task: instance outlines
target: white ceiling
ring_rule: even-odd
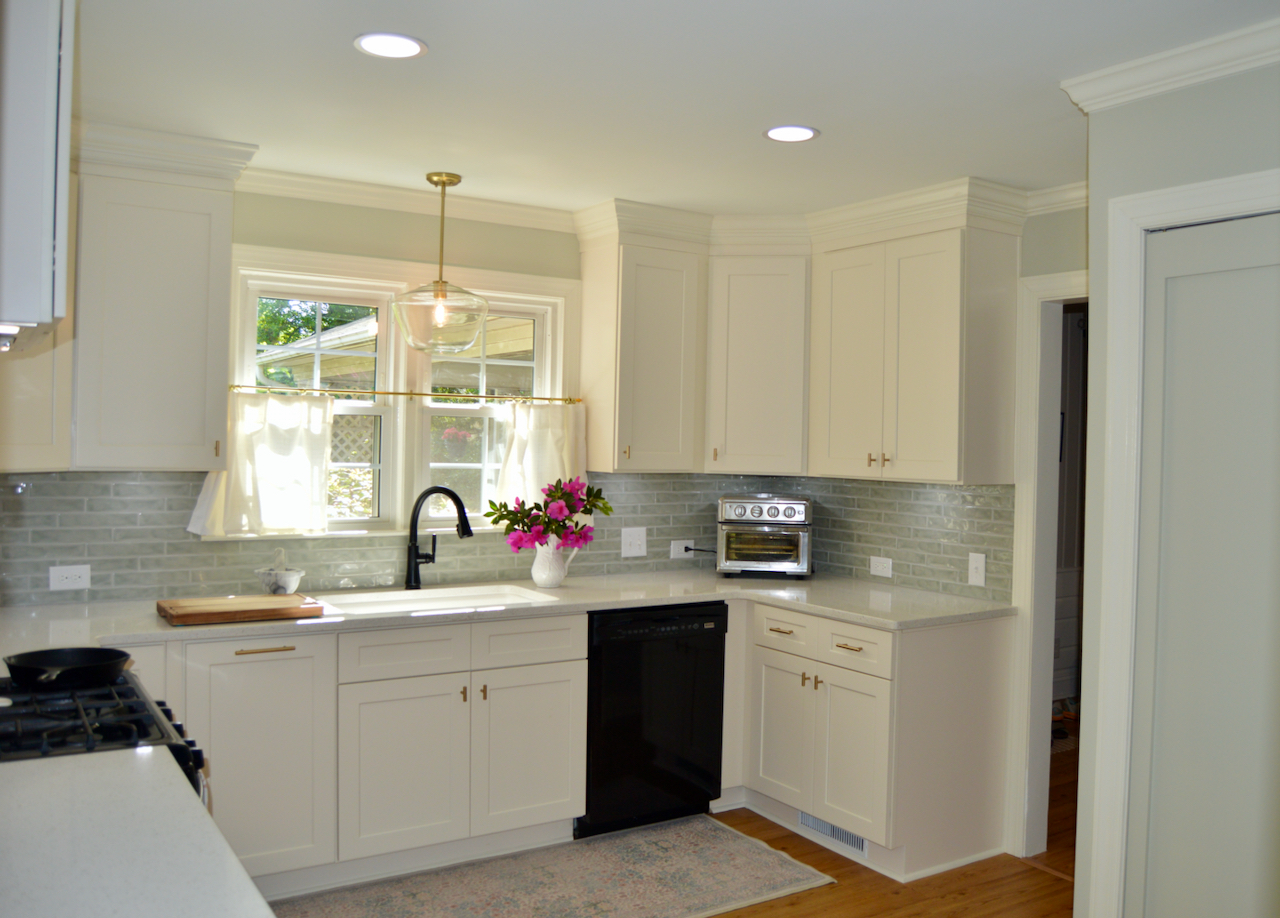
[[[1059,81],[1276,17],[1276,0],[680,0],[473,0],[448,4],[418,0],[80,0],[77,116],[88,120],[258,144],[252,167],[426,190],[425,171],[461,172],[464,196],[574,210],[616,197],[713,214],[810,213],[969,175],[1035,191],[1086,179],[1086,120],[1059,88]],[[415,60],[379,60],[353,49],[356,34],[392,30],[422,38],[431,50]],[[807,144],[782,145],[762,138],[764,129],[785,122],[816,126],[823,135]]]

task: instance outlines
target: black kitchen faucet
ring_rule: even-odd
[[[442,486],[432,486],[423,491],[416,499],[411,515],[407,558],[408,562],[405,584],[405,589],[421,589],[419,564],[434,563],[436,551],[436,534],[431,534],[431,552],[420,552],[417,541],[419,515],[427,499],[434,494],[440,494],[450,499],[456,508],[458,516],[457,531],[459,538],[467,538],[473,535],[462,500],[453,490]]]

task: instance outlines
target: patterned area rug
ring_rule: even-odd
[[[702,918],[830,883],[835,880],[706,816],[697,816],[559,845],[274,903],[276,918],[582,918]]]

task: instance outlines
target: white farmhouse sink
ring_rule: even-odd
[[[483,584],[464,587],[438,587],[415,590],[384,591],[328,594],[316,597],[332,606],[344,615],[356,615],[386,613],[433,615],[451,613],[494,610],[510,606],[553,601],[557,596],[509,584]]]

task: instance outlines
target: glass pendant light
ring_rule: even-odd
[[[426,174],[427,182],[441,190],[439,275],[437,280],[396,297],[392,303],[394,315],[407,343],[413,348],[433,354],[455,354],[472,348],[479,335],[489,311],[489,303],[484,298],[446,282],[443,278],[445,189],[461,182],[461,175],[443,172],[434,172]]]

